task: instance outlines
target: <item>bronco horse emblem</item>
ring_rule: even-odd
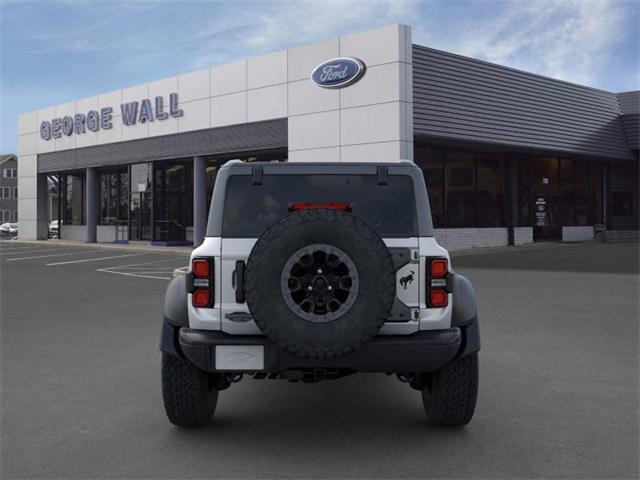
[[[415,272],[410,270],[410,274],[406,276],[400,278],[399,282],[405,291],[407,289],[407,285],[412,283],[414,279],[414,276]]]

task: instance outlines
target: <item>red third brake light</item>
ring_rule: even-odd
[[[432,259],[430,266],[430,273],[431,277],[438,278],[442,278],[447,274],[448,270],[448,263],[446,259]]]
[[[340,210],[350,212],[352,207],[347,203],[322,203],[308,202],[306,203],[294,203],[290,206],[289,211],[291,212],[298,211],[306,209],[329,209]]]
[[[196,289],[192,295],[192,303],[194,307],[205,307],[209,306],[210,300],[210,291],[207,289]]]
[[[210,264],[208,260],[204,259],[194,259],[192,262],[192,271],[195,277],[209,277],[210,273]]]

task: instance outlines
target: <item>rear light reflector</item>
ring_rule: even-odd
[[[194,307],[198,307],[202,308],[210,306],[211,295],[210,297],[210,291],[207,289],[201,289],[199,288],[194,291],[192,295],[192,303]]]
[[[289,207],[289,211],[292,212],[308,209],[329,209],[340,210],[350,212],[352,207],[347,203],[322,203],[308,202],[306,203],[294,203]]]
[[[448,261],[445,259],[432,259],[430,266],[430,276],[434,278],[441,278],[447,275],[448,269]]]
[[[440,308],[448,306],[448,293],[443,289],[434,289],[430,291],[429,301],[430,307]]]
[[[210,264],[209,260],[205,259],[194,259],[192,262],[192,271],[195,277],[210,277]]]

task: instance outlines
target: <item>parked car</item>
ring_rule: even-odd
[[[180,426],[199,426],[211,423],[219,392],[246,377],[312,383],[362,372],[395,373],[400,381],[421,392],[428,422],[435,425],[463,426],[473,417],[478,389],[478,355],[480,341],[475,293],[469,280],[452,269],[449,253],[435,241],[425,183],[420,169],[414,163],[380,164],[301,163],[294,164],[246,163],[231,161],[221,168],[217,176],[205,241],[192,252],[188,273],[174,278],[167,288],[161,345],[163,399],[169,421]]]
[[[0,225],[0,234],[8,235],[13,236],[17,235],[18,231],[18,224],[16,223],[3,223],[5,224]]]
[[[59,238],[59,221],[57,220],[52,220],[49,225],[48,234],[49,238]]]

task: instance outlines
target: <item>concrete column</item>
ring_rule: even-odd
[[[85,203],[86,225],[86,243],[97,243],[97,199],[98,195],[97,190],[97,177],[95,168],[87,168],[85,178],[86,187],[85,188]]]
[[[207,200],[206,169],[207,163],[204,157],[196,156],[193,162],[193,242],[195,247],[201,244],[205,237],[207,220]]]
[[[49,224],[48,213],[48,183],[46,174],[37,174],[37,192],[36,211],[37,211],[36,218],[36,233],[37,231],[36,239],[41,240],[48,239],[48,228]]]

